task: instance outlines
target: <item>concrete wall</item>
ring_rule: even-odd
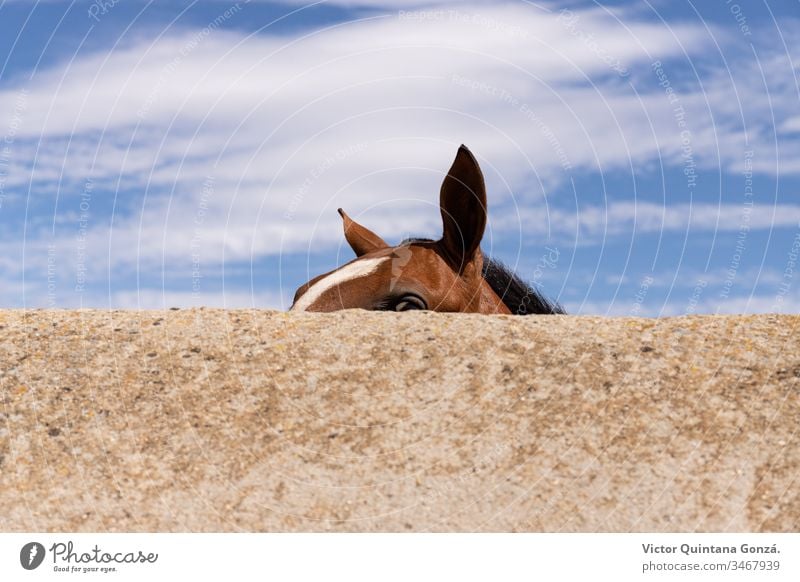
[[[721,317],[701,316],[657,320],[555,316],[521,318],[421,313],[391,314],[348,312],[323,315],[252,311],[186,310],[159,312],[59,311],[0,311],[0,531],[799,531],[800,515],[800,316]]]

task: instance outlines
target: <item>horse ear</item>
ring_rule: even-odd
[[[443,222],[443,236],[440,242],[448,255],[460,272],[473,260],[481,242],[487,221],[486,198],[484,179],[477,161],[466,146],[461,145],[454,161],[440,189],[440,206]]]
[[[358,257],[376,250],[388,247],[387,243],[377,235],[354,221],[339,207],[338,211],[343,220],[344,233],[347,241]]]

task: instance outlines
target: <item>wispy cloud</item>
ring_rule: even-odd
[[[553,208],[544,213],[541,209],[519,208],[492,219],[491,226],[494,236],[501,236],[505,233],[517,233],[522,229],[528,235],[571,241],[575,244],[593,244],[603,239],[625,235],[629,237],[635,234],[664,233],[733,232],[782,228],[800,228],[800,204],[713,204],[703,203],[659,204],[648,202],[619,200],[615,197],[605,205],[585,205],[572,210]]]
[[[618,83],[598,96],[598,87],[569,88],[587,74],[606,76],[608,66],[591,50],[569,37],[555,14],[518,6],[500,6],[479,11],[516,32],[479,20],[452,18],[412,21],[397,16],[354,21],[295,37],[247,36],[219,30],[198,40],[196,33],[143,41],[113,52],[80,58],[60,68],[40,72],[24,88],[28,92],[26,113],[20,126],[8,187],[25,188],[30,184],[57,183],[66,198],[88,177],[116,192],[118,182],[149,195],[141,216],[116,226],[115,237],[158,240],[166,226],[170,232],[163,247],[140,248],[141,259],[178,251],[186,225],[180,223],[196,212],[201,184],[211,174],[217,184],[207,227],[222,230],[207,237],[226,240],[227,249],[242,256],[305,248],[322,206],[342,204],[359,209],[393,198],[435,200],[439,180],[459,142],[467,142],[484,158],[492,184],[520,187],[534,174],[563,179],[562,163],[542,133],[546,129],[557,135],[574,166],[625,165],[631,156],[656,156],[657,142],[630,144],[618,124],[641,123],[648,115]],[[629,23],[629,40],[619,41],[620,26],[595,13],[580,23],[628,65],[699,49],[706,43],[699,28],[685,26],[669,31],[649,23]],[[520,104],[515,108],[494,95],[462,85],[464,79],[475,80],[510,93]],[[330,244],[339,232],[326,227],[327,218],[317,230],[318,243]],[[3,91],[0,100],[13,99],[17,87]],[[531,118],[546,120],[547,129]],[[603,135],[603,150],[595,147]]]

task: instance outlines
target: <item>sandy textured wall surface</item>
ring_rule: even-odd
[[[351,311],[322,315],[261,311],[177,310],[156,312],[84,311],[0,311],[0,531],[799,531],[800,520],[800,316],[686,317],[659,320],[557,316],[520,318],[422,313],[390,314]]]

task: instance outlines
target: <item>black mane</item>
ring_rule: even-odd
[[[556,302],[550,300],[544,296],[531,285],[525,282],[500,261],[492,258],[484,258],[483,277],[494,291],[514,315],[547,314],[566,314],[565,310]]]
[[[550,300],[537,291],[534,287],[524,281],[499,260],[485,257],[482,275],[492,289],[514,315],[549,314],[566,314],[565,310],[556,302]],[[429,239],[410,238],[405,240],[400,244],[407,244],[433,242]]]

